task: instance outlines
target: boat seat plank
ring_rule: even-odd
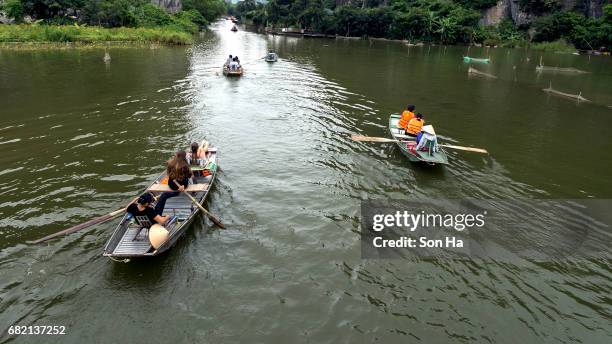
[[[157,183],[148,188],[148,191],[155,192],[169,192],[173,191],[168,185],[164,184]],[[199,192],[204,191],[208,189],[209,184],[205,183],[200,183],[202,184],[191,184],[187,187],[186,191],[191,192]]]
[[[412,140],[416,140],[416,137],[411,136],[402,134],[395,134],[394,136],[397,138]]]
[[[183,221],[188,218],[191,214],[192,213],[192,209],[186,208],[165,208],[163,212],[163,216],[177,216],[177,217],[179,221]]]
[[[120,255],[134,255],[143,254],[149,251],[151,247],[150,243],[148,239],[148,230],[143,230],[139,233],[137,238],[133,240],[139,228],[136,226],[128,228],[118,244],[114,249],[113,254]]]

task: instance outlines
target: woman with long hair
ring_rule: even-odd
[[[187,161],[187,155],[185,151],[179,150],[167,163],[166,172],[168,179],[168,186],[174,191],[170,192],[163,192],[157,202],[155,209],[158,214],[162,215],[167,199],[173,197],[177,196],[187,188],[189,184],[189,180],[192,176],[192,172]]]

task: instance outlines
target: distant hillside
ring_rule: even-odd
[[[520,46],[536,42],[547,42],[560,40],[560,45],[570,43],[581,49],[610,48],[612,39],[612,7],[609,0],[270,0],[265,4],[250,0],[245,0],[229,7],[229,12],[250,23],[260,26],[277,27],[294,27],[313,32],[346,36],[364,36],[437,42],[444,44],[469,43],[481,43],[489,45]]]

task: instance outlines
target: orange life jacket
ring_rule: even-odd
[[[415,117],[414,113],[411,112],[407,110],[404,110],[402,114],[400,119],[398,123],[398,127],[401,128],[406,129],[408,125],[409,121]]]
[[[406,131],[410,134],[415,135],[420,132],[424,124],[424,120],[415,118],[414,118],[409,121]]]

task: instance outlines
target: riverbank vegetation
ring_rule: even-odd
[[[577,0],[574,9],[562,9],[563,0],[519,0],[519,8],[530,20],[518,26],[509,18],[501,20],[498,24],[486,26],[481,24],[482,11],[497,5],[497,0],[364,0],[346,1],[324,0],[271,0],[264,4],[251,0],[244,0],[231,7],[229,12],[258,26],[277,27],[293,27],[319,33],[358,37],[375,37],[439,43],[443,44],[476,43],[514,47],[537,43],[562,40],[580,49],[597,49],[601,47],[612,48],[612,5],[603,5],[603,15],[597,18],[585,16],[582,8],[584,1]]]
[[[169,13],[145,0],[94,0],[90,1],[72,0],[5,0],[1,10],[14,21],[14,25],[0,25],[0,42],[87,42],[110,41],[139,42],[153,42],[171,44],[192,44],[194,34],[226,11],[225,3],[221,0],[191,0],[183,1],[183,10],[173,14]]]

